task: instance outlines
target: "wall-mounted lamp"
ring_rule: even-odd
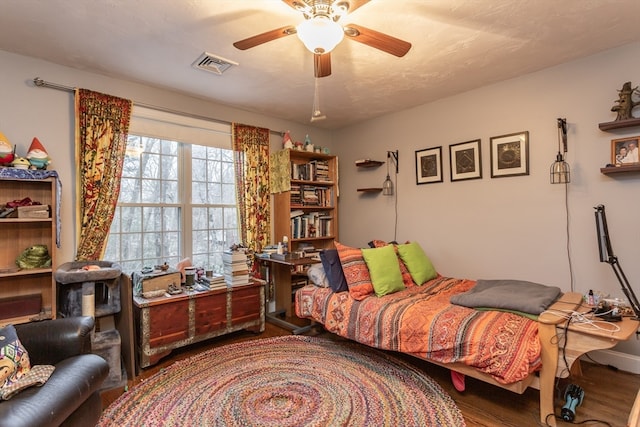
[[[383,184],[383,195],[390,196],[394,194],[394,186],[392,181],[390,178],[390,163],[393,162],[395,163],[395,172],[397,176],[399,169],[399,163],[398,159],[399,155],[398,149],[394,151],[387,151],[387,173],[386,178]]]
[[[570,183],[570,169],[568,164],[564,160],[563,153],[567,154],[567,126],[566,119],[562,118],[557,118],[558,134],[558,151],[556,161],[550,166],[550,178],[551,184],[565,184]]]

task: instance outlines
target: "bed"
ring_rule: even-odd
[[[359,249],[345,247],[337,243],[339,260],[332,263],[334,273],[340,266],[348,283],[347,290],[307,284],[295,293],[295,308],[297,316],[322,324],[327,331],[375,348],[405,353],[448,368],[456,372],[520,393],[531,387],[540,389],[540,417],[542,422],[553,424],[554,400],[553,396],[554,382],[558,369],[558,351],[555,326],[563,321],[558,316],[542,316],[538,319],[507,310],[481,310],[450,303],[452,297],[469,293],[476,285],[478,281],[443,276],[431,271],[431,277],[417,285],[398,252],[399,245],[394,247],[395,260],[404,283],[386,294],[362,292],[361,284],[374,282],[377,258],[367,264],[367,260],[361,259],[357,274],[352,271],[354,260],[358,258]],[[580,294],[568,293],[557,297],[552,308],[573,309],[579,306],[582,298]],[[324,272],[330,277],[332,267],[323,257]],[[390,269],[390,264],[386,264],[384,269]]]

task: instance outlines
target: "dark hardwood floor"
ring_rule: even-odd
[[[451,395],[462,412],[469,427],[484,426],[511,426],[516,427],[545,425],[538,422],[538,402],[539,394],[537,390],[529,389],[522,395],[516,394],[471,378],[466,379],[466,390],[462,393],[455,390],[451,382],[449,370],[412,357],[393,353],[418,367],[435,380]],[[557,395],[564,394],[567,383],[574,383],[584,388],[585,396],[581,406],[577,406],[575,424],[587,420],[600,420],[583,424],[590,426],[604,426],[623,427],[627,425],[627,419],[640,385],[640,376],[615,370],[598,364],[582,362],[583,377],[559,381]],[[128,381],[128,387],[132,387],[174,362],[188,357],[215,346],[219,346],[235,342],[290,334],[290,332],[277,326],[267,323],[265,333],[257,334],[242,331],[177,350],[156,365],[143,370],[135,381]],[[124,387],[102,392],[103,407],[105,408],[123,393]],[[560,409],[564,403],[564,398],[557,397],[556,402],[556,414],[560,415]],[[327,332],[319,332],[320,336],[335,339],[343,339]],[[558,418],[557,426],[567,426],[572,424]]]

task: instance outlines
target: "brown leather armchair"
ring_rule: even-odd
[[[15,326],[19,339],[27,350],[32,365],[55,365],[55,370],[46,383],[39,387],[31,387],[22,391],[7,401],[0,401],[0,427],[19,426],[94,426],[101,415],[102,405],[99,389],[109,372],[109,364],[101,357],[91,353],[91,332],[94,326],[94,320],[90,317],[71,317],[67,318],[24,324]]]

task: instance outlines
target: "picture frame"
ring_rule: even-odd
[[[611,140],[611,164],[616,166],[637,165],[639,164],[638,148],[640,143],[640,136],[635,136],[631,137],[628,137]]]
[[[423,184],[443,182],[442,169],[442,146],[425,149],[415,151],[416,169],[416,184],[419,185]]]
[[[491,177],[494,178],[512,176],[529,175],[529,131],[520,132],[502,135],[490,138]]]
[[[451,182],[474,179],[482,179],[481,148],[481,139],[474,140],[453,144],[449,146],[450,169]]]

